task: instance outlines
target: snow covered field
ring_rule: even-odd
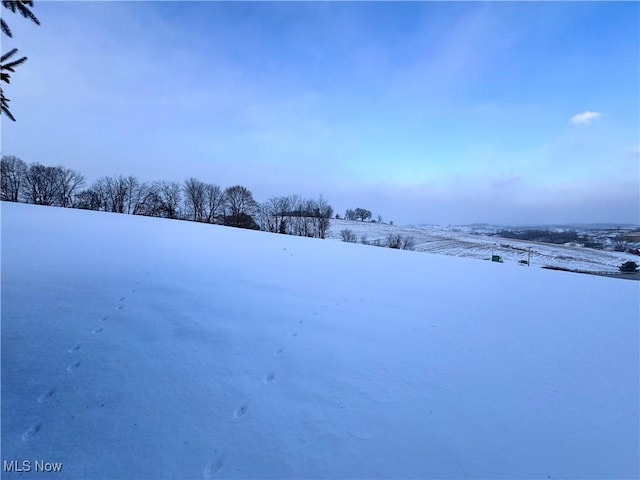
[[[496,263],[176,221],[2,202],[2,461],[6,470],[29,460],[32,472],[3,472],[3,478],[127,479],[268,478],[639,478],[639,283]],[[35,461],[62,462],[62,474],[34,473]]]
[[[464,227],[420,226],[394,226],[386,224],[344,220],[332,220],[327,238],[341,240],[340,231],[344,229],[353,230],[359,243],[363,234],[370,243],[376,239],[384,243],[388,234],[397,234],[413,237],[416,242],[415,251],[480,259],[490,259],[492,254],[499,255],[504,262],[518,264],[519,260],[528,260],[528,249],[531,248],[531,267],[554,266],[577,270],[597,272],[619,272],[618,266],[626,261],[635,261],[640,263],[640,259],[636,256],[625,252],[616,252],[577,247],[472,234]]]

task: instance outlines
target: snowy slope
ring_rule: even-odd
[[[473,234],[465,232],[463,228],[435,226],[399,226],[366,222],[343,220],[332,220],[327,239],[341,240],[340,230],[347,229],[354,231],[359,243],[364,235],[369,242],[379,240],[383,244],[388,234],[397,234],[413,237],[416,243],[415,251],[480,259],[490,259],[493,254],[499,255],[504,262],[518,264],[519,261],[528,259],[528,252],[531,248],[531,266],[537,267],[552,266],[595,272],[619,272],[618,266],[626,261],[639,261],[637,256],[628,253],[597,250],[587,248],[575,247]]]
[[[2,460],[63,462],[63,474],[3,473],[3,478],[127,479],[284,478],[638,478],[638,339],[639,283],[457,258],[166,220],[2,202]]]

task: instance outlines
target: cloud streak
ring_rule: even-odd
[[[576,125],[588,125],[594,120],[600,117],[602,113],[598,112],[586,111],[575,115],[570,119],[570,123]]]

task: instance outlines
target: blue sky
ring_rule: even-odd
[[[6,92],[18,122],[2,121],[2,153],[16,155],[28,162],[60,164],[82,171],[90,182],[103,175],[132,174],[143,180],[182,180],[191,176],[223,186],[245,184],[260,202],[278,194],[324,195],[339,213],[359,205],[398,223],[474,223],[640,222],[640,5],[636,2],[357,3],[97,2],[36,2],[34,10],[43,24],[38,27],[11,13],[6,16],[15,39],[3,42],[3,51],[14,44],[30,60],[15,72]]]

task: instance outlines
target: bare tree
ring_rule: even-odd
[[[626,237],[624,234],[620,233],[614,239],[614,251],[619,252],[624,252],[627,250],[628,246],[628,240],[627,242]]]
[[[292,200],[291,197],[283,196],[278,197],[273,197],[263,204],[261,215],[263,226],[266,231],[284,234],[288,234],[292,233],[290,230],[291,224],[290,219],[292,207],[291,209]]]
[[[295,205],[299,200],[299,196],[294,195],[290,196],[277,197],[275,207],[278,214],[276,220],[276,224],[277,232],[281,234],[293,234],[293,229],[291,212],[296,208]]]
[[[330,220],[333,215],[333,210],[332,208],[321,195],[318,200],[313,202],[313,213],[315,232],[315,237],[324,239],[327,231],[330,226]]]
[[[343,242],[355,243],[357,240],[357,238],[355,234],[352,230],[348,229],[342,229],[340,232],[341,237]]]
[[[81,186],[84,185],[85,179],[83,175],[76,171],[59,165],[58,186],[58,204],[63,207],[68,207],[72,206],[74,195]]]
[[[153,216],[156,217],[160,216],[158,197],[157,191],[155,189],[152,184],[144,182],[137,186],[137,188],[131,192],[133,196],[131,200],[132,210],[131,208],[131,213],[135,215]]]
[[[279,232],[279,227],[283,222],[283,212],[279,206],[280,199],[284,198],[286,197],[273,197],[260,205],[258,214],[260,226],[262,230],[273,233],[288,233],[285,231]]]
[[[356,208],[355,210],[355,214],[356,218],[361,220],[362,221],[372,218],[372,214],[369,210],[361,208]]]
[[[299,209],[297,213],[300,223],[301,230],[300,235],[307,237],[313,237],[315,228],[313,215],[313,211],[315,207],[314,201],[309,199],[304,199],[301,204],[301,208]]]
[[[179,183],[162,181],[160,182],[154,182],[151,187],[155,195],[156,211],[158,216],[174,219],[180,218],[180,207],[182,200],[182,188]]]
[[[184,190],[187,212],[189,219],[198,222],[202,222],[204,217],[205,189],[205,184],[202,182],[192,177],[185,181]]]
[[[288,197],[288,204],[287,221],[289,233],[295,235],[313,237],[315,228],[314,223],[314,216],[313,212],[316,206],[314,200],[305,199],[297,195],[292,195]]]
[[[350,220],[352,221],[357,220],[357,217],[355,211],[350,209],[347,209],[345,213],[345,218],[346,220]]]
[[[224,203],[224,193],[218,185],[212,184],[205,184],[204,189],[205,198],[204,205],[204,210],[203,214],[205,223],[215,223],[218,216],[222,214]]]
[[[262,231],[266,231],[268,232],[275,233],[275,223],[271,214],[270,208],[269,201],[258,204],[258,208],[257,217],[259,226]]]
[[[415,240],[413,236],[404,236],[402,240],[401,248],[405,250],[414,250],[416,244]]]
[[[125,177],[121,176],[106,179],[109,187],[107,190],[108,196],[110,200],[110,211],[117,213],[125,213],[127,198],[128,188],[124,178]]]
[[[2,156],[0,164],[0,171],[1,185],[0,189],[1,193],[1,199],[7,201],[18,202],[20,199],[21,190],[25,177],[27,169],[26,163],[16,156]]]
[[[116,213],[126,213],[128,206],[128,198],[130,186],[125,178],[121,175],[117,177],[110,177],[106,176],[99,179],[91,186],[93,190],[100,200],[99,203],[101,208],[105,211]]]
[[[141,183],[136,177],[132,176],[118,178],[119,183],[120,183],[125,195],[124,200],[124,208],[123,213],[136,215],[157,216],[157,199],[155,190],[148,184],[144,182]]]
[[[123,185],[125,192],[124,211],[123,213],[129,214],[133,214],[139,207],[141,193],[141,186],[137,178],[129,176],[122,179]]]
[[[324,238],[330,225],[330,220],[333,215],[333,209],[321,195],[318,199],[305,199],[297,195],[275,197],[270,199],[261,206],[260,213],[260,222],[263,229],[272,232],[320,238]]]
[[[86,205],[85,201],[90,196],[91,198],[91,205],[98,208],[90,208],[102,211],[109,211],[106,183],[107,183],[106,176],[95,181],[90,188],[80,194],[82,203]],[[84,195],[86,193],[91,195]]]
[[[304,235],[305,226],[301,215],[302,207],[304,200],[298,195],[290,195],[287,197],[286,204],[287,208],[285,217],[286,219],[288,233],[294,235]]]
[[[226,189],[224,194],[225,202],[225,225],[247,228],[254,228],[255,222],[253,217],[257,212],[258,204],[253,198],[252,193],[245,187],[237,185]]]
[[[311,218],[312,232],[312,236],[318,238],[324,238],[331,224],[331,218],[333,215],[333,210],[321,194],[317,200],[312,200],[305,202],[306,207],[305,210],[305,215],[307,215]]]
[[[105,208],[103,203],[103,199],[99,192],[98,192],[93,186],[85,190],[78,192],[75,196],[74,202],[73,204],[74,208],[84,209],[91,210],[104,210]]]
[[[60,167],[50,167],[42,165],[38,163],[33,163],[27,168],[23,184],[23,196],[28,203],[32,203],[40,205],[56,205],[59,199],[59,191],[60,183],[59,179],[61,174]]]

